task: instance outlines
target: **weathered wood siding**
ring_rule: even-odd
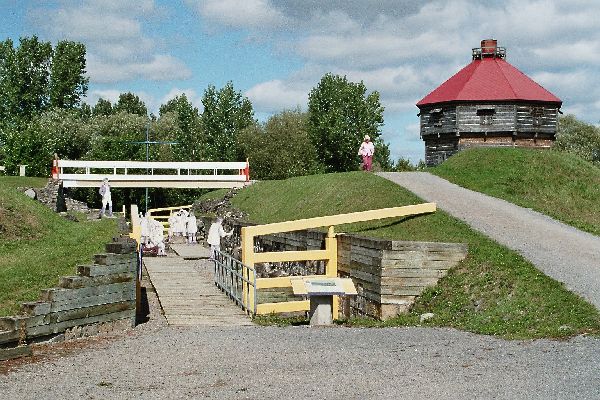
[[[428,166],[438,165],[457,152],[467,148],[484,146],[497,147],[506,146],[547,148],[551,147],[556,135],[558,109],[555,104],[538,103],[493,104],[483,102],[471,104],[445,105],[434,105],[421,109],[420,119],[421,123],[420,131],[422,138],[425,142],[425,161]],[[437,114],[430,111],[439,109],[443,112]]]
[[[459,145],[459,138],[453,135],[449,137],[443,136],[437,139],[437,136],[431,137],[424,137],[425,143],[425,162],[427,166],[434,166],[441,163],[460,150]]]
[[[483,104],[461,105],[457,106],[457,115],[458,113],[457,126],[458,130],[461,134],[464,132],[510,132],[515,131],[515,123],[516,125],[515,115],[516,105],[491,105]],[[488,124],[484,123],[487,120],[478,115],[478,110],[485,110],[493,108],[494,112]]]
[[[557,131],[558,117],[558,110],[556,106],[552,105],[523,104],[523,105],[516,105],[516,123],[518,133],[528,133],[532,134],[541,133],[554,137]]]
[[[422,137],[430,135],[446,134],[455,133],[457,128],[456,123],[457,119],[456,108],[455,106],[449,106],[441,107],[432,108],[425,108],[421,110],[420,121],[420,133]],[[441,112],[437,113],[432,113],[431,111],[436,109],[441,109]]]

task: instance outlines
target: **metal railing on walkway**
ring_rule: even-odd
[[[257,301],[248,302],[248,298],[256,299],[257,292],[256,281],[256,270],[245,265],[240,261],[225,253],[217,251],[214,263],[215,267],[214,274],[215,284],[224,292],[239,306],[249,314],[256,315],[257,311]]]

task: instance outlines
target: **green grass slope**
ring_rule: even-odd
[[[600,168],[576,156],[563,152],[513,148],[475,148],[458,153],[439,166],[431,169],[429,171],[458,185],[532,209],[552,217],[565,223],[600,236]]]
[[[563,285],[544,275],[518,254],[488,239],[441,211],[432,214],[410,218],[385,220],[341,226],[336,230],[389,239],[458,242],[469,244],[468,258],[421,296],[409,314],[383,323],[358,320],[352,323],[378,325],[414,325],[419,323],[419,314],[432,311],[437,316],[426,324],[453,327],[474,332],[512,338],[562,337],[587,332],[600,333],[600,315],[596,309],[576,295],[564,289]],[[420,199],[399,186],[372,174],[357,172],[299,177],[281,181],[260,182],[242,190],[232,199],[233,205],[248,213],[250,219],[255,222],[264,223],[420,203]]]
[[[75,265],[89,263],[94,253],[103,252],[104,244],[110,241],[117,229],[115,220],[72,222],[60,216],[38,202],[27,197],[14,188],[21,186],[42,187],[45,183],[45,179],[11,177],[0,177],[0,316],[13,315],[19,312],[20,302],[38,300],[40,290],[57,285],[59,276],[75,274]]]

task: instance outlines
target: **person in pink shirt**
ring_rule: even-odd
[[[362,156],[363,162],[363,170],[367,171],[371,171],[372,165],[372,159],[374,152],[374,146],[370,139],[369,135],[365,135],[363,142],[362,142],[358,152],[359,155]]]

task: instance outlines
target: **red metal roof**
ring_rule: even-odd
[[[418,107],[430,104],[457,101],[537,101],[557,103],[562,104],[562,101],[502,58],[486,57],[473,61],[417,103]]]

